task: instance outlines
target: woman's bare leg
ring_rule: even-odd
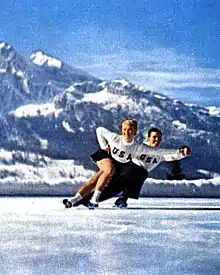
[[[90,178],[88,182],[81,187],[78,191],[82,197],[83,197],[92,191],[95,187],[97,183],[97,181],[103,172],[103,171],[100,170],[96,172],[95,175]]]
[[[100,170],[91,178],[90,178],[88,182],[83,185],[77,192],[73,198],[71,199],[71,203],[74,205],[84,197],[90,193],[93,189],[95,189],[94,194],[92,197],[92,201],[96,202],[97,203],[100,195],[105,186],[106,186],[111,179],[114,173],[114,166],[111,159],[106,158],[101,160],[97,162],[97,166],[98,166]]]
[[[102,172],[99,177],[98,177],[93,196],[91,200],[91,203],[97,204],[101,193],[105,187],[109,182],[112,178],[115,172],[114,165],[111,159],[106,158],[97,162],[97,165]]]
[[[74,205],[75,204],[79,201],[85,196],[91,192],[95,187],[98,179],[103,172],[104,171],[98,170],[100,171],[96,172],[94,176],[93,176],[76,192],[75,196],[71,199],[71,203]]]

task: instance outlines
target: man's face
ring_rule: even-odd
[[[132,126],[127,124],[122,124],[122,134],[124,141],[129,142],[131,142],[135,136],[136,135],[136,131],[135,127]]]
[[[161,144],[162,140],[162,135],[160,133],[156,132],[151,132],[150,136],[148,138],[148,145],[152,147],[157,147]]]

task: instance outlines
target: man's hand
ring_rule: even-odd
[[[111,151],[110,146],[107,146],[104,150],[108,152],[109,154]]]
[[[187,146],[183,145],[185,146],[181,146],[179,149],[179,151],[183,156],[187,156],[191,155],[191,149]]]

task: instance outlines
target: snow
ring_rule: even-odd
[[[30,90],[28,84],[28,79],[27,78],[23,78],[23,90],[28,94],[30,94]]]
[[[54,115],[56,118],[62,110],[60,107],[60,109],[56,109],[55,105],[52,103],[47,103],[45,104],[30,104],[22,106],[16,109],[15,111],[11,112],[11,114],[15,116],[17,118],[33,117],[37,117],[41,116],[45,117]]]
[[[116,79],[111,82],[121,85],[123,87],[130,86],[130,85],[129,81],[128,81],[124,79]]]
[[[177,120],[174,120],[172,123],[176,128],[181,129],[186,129],[187,128],[186,124],[181,122]]]
[[[206,108],[210,111],[209,112],[210,115],[220,117],[220,108],[218,108],[214,106],[211,106]]]
[[[63,195],[71,195],[77,191],[83,184],[87,182],[92,175],[94,175],[95,171],[86,169],[81,165],[77,165],[74,161],[70,160],[52,159],[41,154],[36,154],[28,152],[16,151],[8,152],[10,151],[0,150],[0,195],[40,195],[44,196]],[[220,197],[220,174],[213,174],[213,178],[209,179],[181,180],[164,180],[148,178],[142,188],[141,193],[142,197],[156,196],[169,197]],[[40,139],[42,150],[46,149],[48,145],[48,140]],[[200,170],[199,172],[205,175],[209,171]]]
[[[74,85],[72,85],[66,89],[66,92],[75,92],[76,91]]]
[[[154,97],[162,100],[167,100],[167,97],[164,96],[159,94],[155,94]]]
[[[119,275],[123,274],[132,275],[180,275],[184,274],[203,275],[218,275],[220,271],[219,259],[220,255],[219,214],[220,204],[219,200],[191,199],[158,199],[152,198],[129,201],[129,209],[121,210],[112,208],[114,200],[103,202],[101,208],[96,210],[89,210],[83,207],[65,209],[61,202],[63,198],[13,198],[5,197],[0,199],[0,208],[1,222],[0,231],[2,243],[1,248],[1,267],[0,274],[5,275],[58,275],[62,274],[69,275],[77,274],[82,275],[88,274],[93,275]]]
[[[107,88],[104,88],[101,92],[93,93],[88,93],[84,95],[83,101],[87,102],[91,102],[98,103],[98,104],[105,103],[109,101],[114,101],[114,100],[119,97],[110,93]],[[125,98],[124,96],[121,101],[124,102]]]
[[[2,73],[2,74],[7,72],[7,70],[5,69],[0,68],[0,73]]]
[[[107,88],[106,88],[101,91],[96,93],[90,93],[84,94],[84,99],[83,97],[82,101],[87,102],[91,102],[104,105],[104,109],[108,110],[117,106],[121,106],[123,108],[130,108],[133,110],[138,106],[132,106],[134,105],[132,101],[133,100],[128,97],[130,96],[120,96],[119,98],[118,94],[113,94],[109,92]],[[113,105],[112,103],[113,101]]]
[[[12,66],[11,73],[17,76],[18,77],[22,78],[24,75],[24,74],[21,70],[17,70],[13,67]]]
[[[62,62],[55,58],[53,58],[44,54],[43,52],[39,51],[35,53],[30,56],[31,61],[37,65],[41,66],[46,64],[49,67],[54,67],[60,69],[62,65]]]
[[[4,41],[3,43],[2,41],[0,44],[0,49],[2,49],[5,45]]]
[[[62,121],[62,124],[64,128],[67,132],[75,133],[76,132],[72,129],[67,121]]]
[[[1,42],[0,45],[0,49],[5,48],[9,50],[12,46],[4,42]]]
[[[120,95],[119,97],[118,93],[113,93],[109,92],[108,88],[104,88],[104,89],[98,92],[94,93],[85,93],[82,102],[92,102],[94,103],[103,105],[103,109],[108,110],[114,109],[120,106],[123,109],[130,110],[130,112],[136,113],[140,112],[141,106],[136,104],[129,95]],[[145,106],[145,108],[143,111],[150,113],[153,111],[161,113],[160,112],[162,111],[156,106]],[[146,100],[143,102],[146,104],[150,101]]]
[[[45,150],[48,148],[48,140],[39,138],[39,139],[41,146],[42,149]]]
[[[145,91],[145,87],[143,86],[139,86],[138,89],[140,91]]]
[[[106,86],[107,82],[105,81],[104,81],[100,83],[99,82],[98,86],[104,88]]]
[[[56,195],[62,193],[72,193],[74,189],[79,188],[88,178],[92,176],[94,172],[90,170],[85,170],[81,165],[74,165],[74,162],[70,160],[53,160],[45,156],[28,152],[8,152],[4,150],[0,150],[0,172],[1,176],[0,181],[0,195],[4,195],[8,194],[15,195],[23,194],[30,195],[47,195],[54,194]],[[43,150],[47,146],[47,140],[41,140]]]

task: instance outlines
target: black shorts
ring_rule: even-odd
[[[127,174],[129,171],[130,167],[129,163],[133,164],[130,166],[132,167],[135,165],[130,161],[126,163],[123,163],[119,162],[113,158],[112,158],[111,154],[106,151],[102,149],[100,149],[94,153],[90,155],[90,157],[95,164],[99,161],[108,158],[106,159],[111,159],[113,164],[114,164],[115,172],[115,176],[119,176],[122,170],[124,174]]]
[[[100,149],[94,153],[90,155],[90,157],[95,164],[96,162],[106,158],[111,159],[112,159],[111,154],[106,151],[102,149]]]

